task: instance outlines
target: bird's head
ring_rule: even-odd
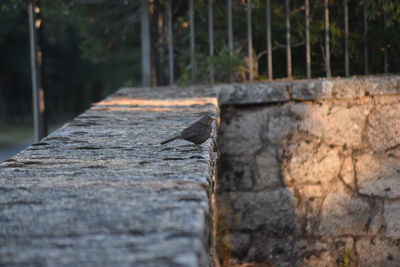
[[[202,117],[200,121],[205,124],[211,124],[213,120],[212,117],[208,116],[210,115],[206,115]]]

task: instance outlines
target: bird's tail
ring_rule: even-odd
[[[177,136],[174,136],[168,139],[161,142],[160,144],[163,145],[165,144],[173,141],[180,138],[180,135],[175,135]]]

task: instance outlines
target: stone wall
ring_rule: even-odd
[[[360,79],[319,80],[304,82],[247,85],[255,89],[247,91],[246,85],[224,88],[226,105],[222,109],[222,120],[218,138],[221,154],[217,196],[219,212],[218,233],[220,257],[225,266],[232,266],[236,263],[251,263],[262,266],[399,266],[400,257],[400,77],[368,77]],[[249,105],[252,97],[257,99],[258,105]]]
[[[0,266],[201,266],[218,265],[212,246],[216,240],[222,265],[229,266],[243,263],[248,266],[399,266],[400,258],[400,76],[374,77],[209,86],[122,89],[37,143],[0,165]],[[161,141],[187,126],[204,114],[209,114],[216,118],[212,137],[197,151],[193,145],[181,140],[162,146]],[[218,99],[222,105],[221,125],[218,138],[221,157],[215,195],[217,125],[220,120]],[[214,220],[215,209],[219,210],[218,220]]]
[[[101,102],[48,136],[0,165],[0,266],[191,266],[195,267],[208,266],[214,261],[210,255],[212,251],[213,215],[210,196],[213,191],[215,167],[214,138],[210,138],[199,151],[190,143],[180,140],[161,146],[161,141],[175,134],[206,113],[218,118],[218,107],[216,98],[200,97],[191,87],[181,91],[176,88],[137,88],[133,89],[123,89]]]

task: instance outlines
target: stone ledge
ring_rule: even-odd
[[[239,104],[269,103],[284,102],[296,100],[311,100],[334,99],[349,99],[367,96],[393,95],[400,94],[400,76],[396,75],[376,75],[370,76],[344,78],[320,79],[292,81],[279,81],[225,85],[216,85],[211,89],[219,95],[221,103],[226,105]]]
[[[182,129],[205,113],[218,117],[218,107],[216,97],[196,97],[197,88],[185,91],[172,90],[170,94],[164,88],[150,89],[123,89],[101,102],[48,136],[0,165],[0,265],[89,266],[208,266],[210,262],[212,223],[212,210],[210,196],[212,192],[216,158],[214,154],[215,138],[211,138],[201,146],[201,152],[197,151],[193,145],[182,140],[163,146],[159,142]],[[217,128],[214,124],[214,137]]]

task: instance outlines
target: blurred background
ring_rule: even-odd
[[[400,41],[400,2],[387,0],[308,0],[214,0],[193,0],[193,25],[191,25],[190,0],[44,0],[40,1],[43,30],[42,35],[44,62],[43,80],[46,93],[46,112],[50,131],[55,129],[109,94],[122,87],[143,86],[142,69],[143,38],[141,34],[143,23],[143,5],[145,1],[149,25],[148,45],[150,49],[150,86],[170,85],[169,52],[172,51],[173,84],[247,82],[250,78],[249,60],[252,61],[252,80],[283,79],[298,79],[307,78],[306,45],[310,47],[312,77],[325,77],[327,73],[326,52],[330,57],[331,76],[362,75],[380,73],[397,73],[400,68]],[[32,101],[28,9],[29,0],[1,0],[0,5],[0,162],[33,142]],[[267,22],[268,11],[270,13],[272,70],[268,73]],[[288,75],[288,42],[287,35],[288,25],[286,19],[289,15],[290,22],[291,75]],[[305,10],[309,10],[309,39],[306,38]],[[212,36],[210,37],[210,7],[212,3]],[[228,21],[230,4],[232,8],[232,26]],[[326,28],[329,34],[329,50],[326,50]],[[168,18],[171,18],[172,31],[169,39]],[[346,71],[345,57],[349,58],[349,67]],[[326,23],[326,12],[328,8],[329,28]],[[252,32],[249,39],[249,20]],[[346,31],[346,18],[348,22],[348,31]],[[210,79],[210,70],[214,73]]]

